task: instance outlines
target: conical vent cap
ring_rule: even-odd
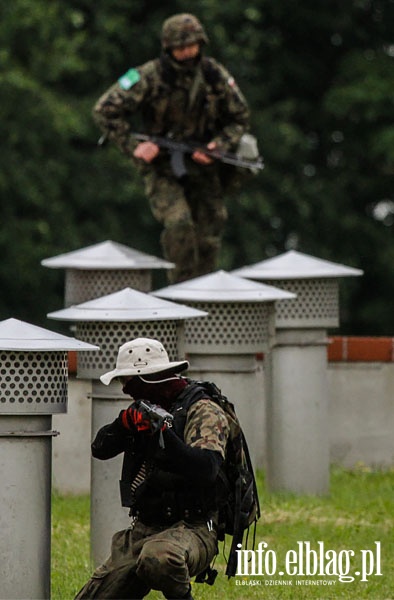
[[[174,264],[161,259],[138,251],[112,241],[104,241],[104,242],[81,249],[42,260],[41,264],[46,267],[53,268],[67,268],[85,270],[128,269],[170,269],[174,267]]]
[[[206,312],[198,310],[185,306],[166,301],[130,288],[125,288],[124,290],[77,305],[48,314],[48,318],[81,322],[88,321],[106,321],[119,322],[167,320],[179,320],[207,316]]]
[[[226,302],[266,302],[296,298],[295,294],[281,290],[271,286],[251,281],[228,273],[220,269],[219,271],[166,287],[156,291],[152,292],[153,295],[177,301],[213,302],[211,303]]]
[[[0,322],[0,350],[8,350],[21,351],[25,350],[38,351],[75,351],[98,350],[99,347],[45,329],[40,327],[23,322],[13,318]]]
[[[352,276],[359,276],[363,274],[362,270],[350,267],[314,257],[293,250],[263,261],[233,271],[233,274],[247,278],[259,280],[307,279],[315,279],[334,278]]]

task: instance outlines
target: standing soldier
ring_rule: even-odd
[[[249,110],[245,99],[230,73],[213,58],[204,56],[201,49],[209,42],[201,22],[193,14],[177,14],[167,19],[162,26],[162,52],[160,57],[127,71],[98,101],[94,109],[94,117],[100,128],[137,166],[144,179],[145,189],[154,216],[163,226],[161,241],[165,258],[177,265],[170,275],[171,283],[183,281],[215,270],[227,214],[223,197],[230,175],[228,167],[204,153],[204,148],[224,152],[235,151],[242,136],[248,128]],[[201,143],[201,148],[186,158],[187,176],[177,177],[172,170],[169,154],[152,141],[137,142],[130,133],[134,130],[132,123],[136,112],[141,116],[145,134],[168,137],[176,141],[194,140]]]

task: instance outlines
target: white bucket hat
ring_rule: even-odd
[[[122,345],[119,349],[115,369],[102,375],[100,379],[104,385],[109,385],[114,378],[122,376],[133,376],[165,372],[172,372],[174,373],[182,371],[189,367],[188,361],[170,362],[168,355],[164,347],[158,340],[146,338],[138,338]]]

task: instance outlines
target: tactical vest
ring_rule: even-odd
[[[222,81],[222,75],[214,60],[208,57],[202,57],[200,64],[196,69],[196,73],[188,95],[187,106],[181,108],[173,104],[174,84],[176,76],[167,66],[164,58],[152,60],[141,67],[141,74],[149,80],[151,85],[149,96],[141,106],[144,121],[151,134],[166,135],[171,134],[175,139],[190,136],[202,142],[208,141],[226,125],[221,122],[221,101],[224,95],[224,91],[221,87]],[[175,110],[176,115],[169,127],[169,114]],[[193,131],[188,131],[189,127],[193,127]]]
[[[194,486],[179,475],[166,470],[165,451],[161,453],[157,448],[157,440],[152,439],[148,440],[147,436],[137,436],[136,445],[132,451],[126,451],[124,457],[120,487],[122,506],[129,507],[131,516],[138,516],[145,524],[171,524],[181,520],[190,521],[212,518],[217,508],[217,492],[215,484],[206,487]],[[207,398],[207,394],[200,388],[193,384],[187,386],[181,393],[169,411],[174,415],[173,430],[184,442],[184,432],[189,408],[200,399]]]

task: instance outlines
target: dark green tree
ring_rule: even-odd
[[[390,0],[347,0],[318,3],[308,0],[254,0],[246,5],[238,1],[201,0],[193,9],[206,25],[211,42],[209,51],[232,71],[248,98],[252,112],[252,125],[267,165],[262,174],[250,180],[229,201],[230,219],[223,247],[222,266],[229,269],[252,263],[293,248],[326,259],[362,268],[365,276],[344,284],[342,332],[393,335],[394,319],[389,305],[394,289],[391,273],[393,261],[392,229],[394,221],[393,177],[394,165],[394,128],[392,124],[394,2]],[[43,324],[47,312],[61,307],[63,274],[40,267],[41,259],[109,239],[160,256],[159,228],[149,213],[140,181],[125,158],[113,148],[97,149],[98,132],[91,118],[91,107],[100,94],[128,68],[139,64],[158,54],[160,26],[164,18],[175,12],[190,11],[190,3],[184,1],[149,2],[118,0],[15,0],[1,9],[0,92],[1,120],[0,191],[3,218],[0,230],[1,280],[0,318],[12,316]]]

